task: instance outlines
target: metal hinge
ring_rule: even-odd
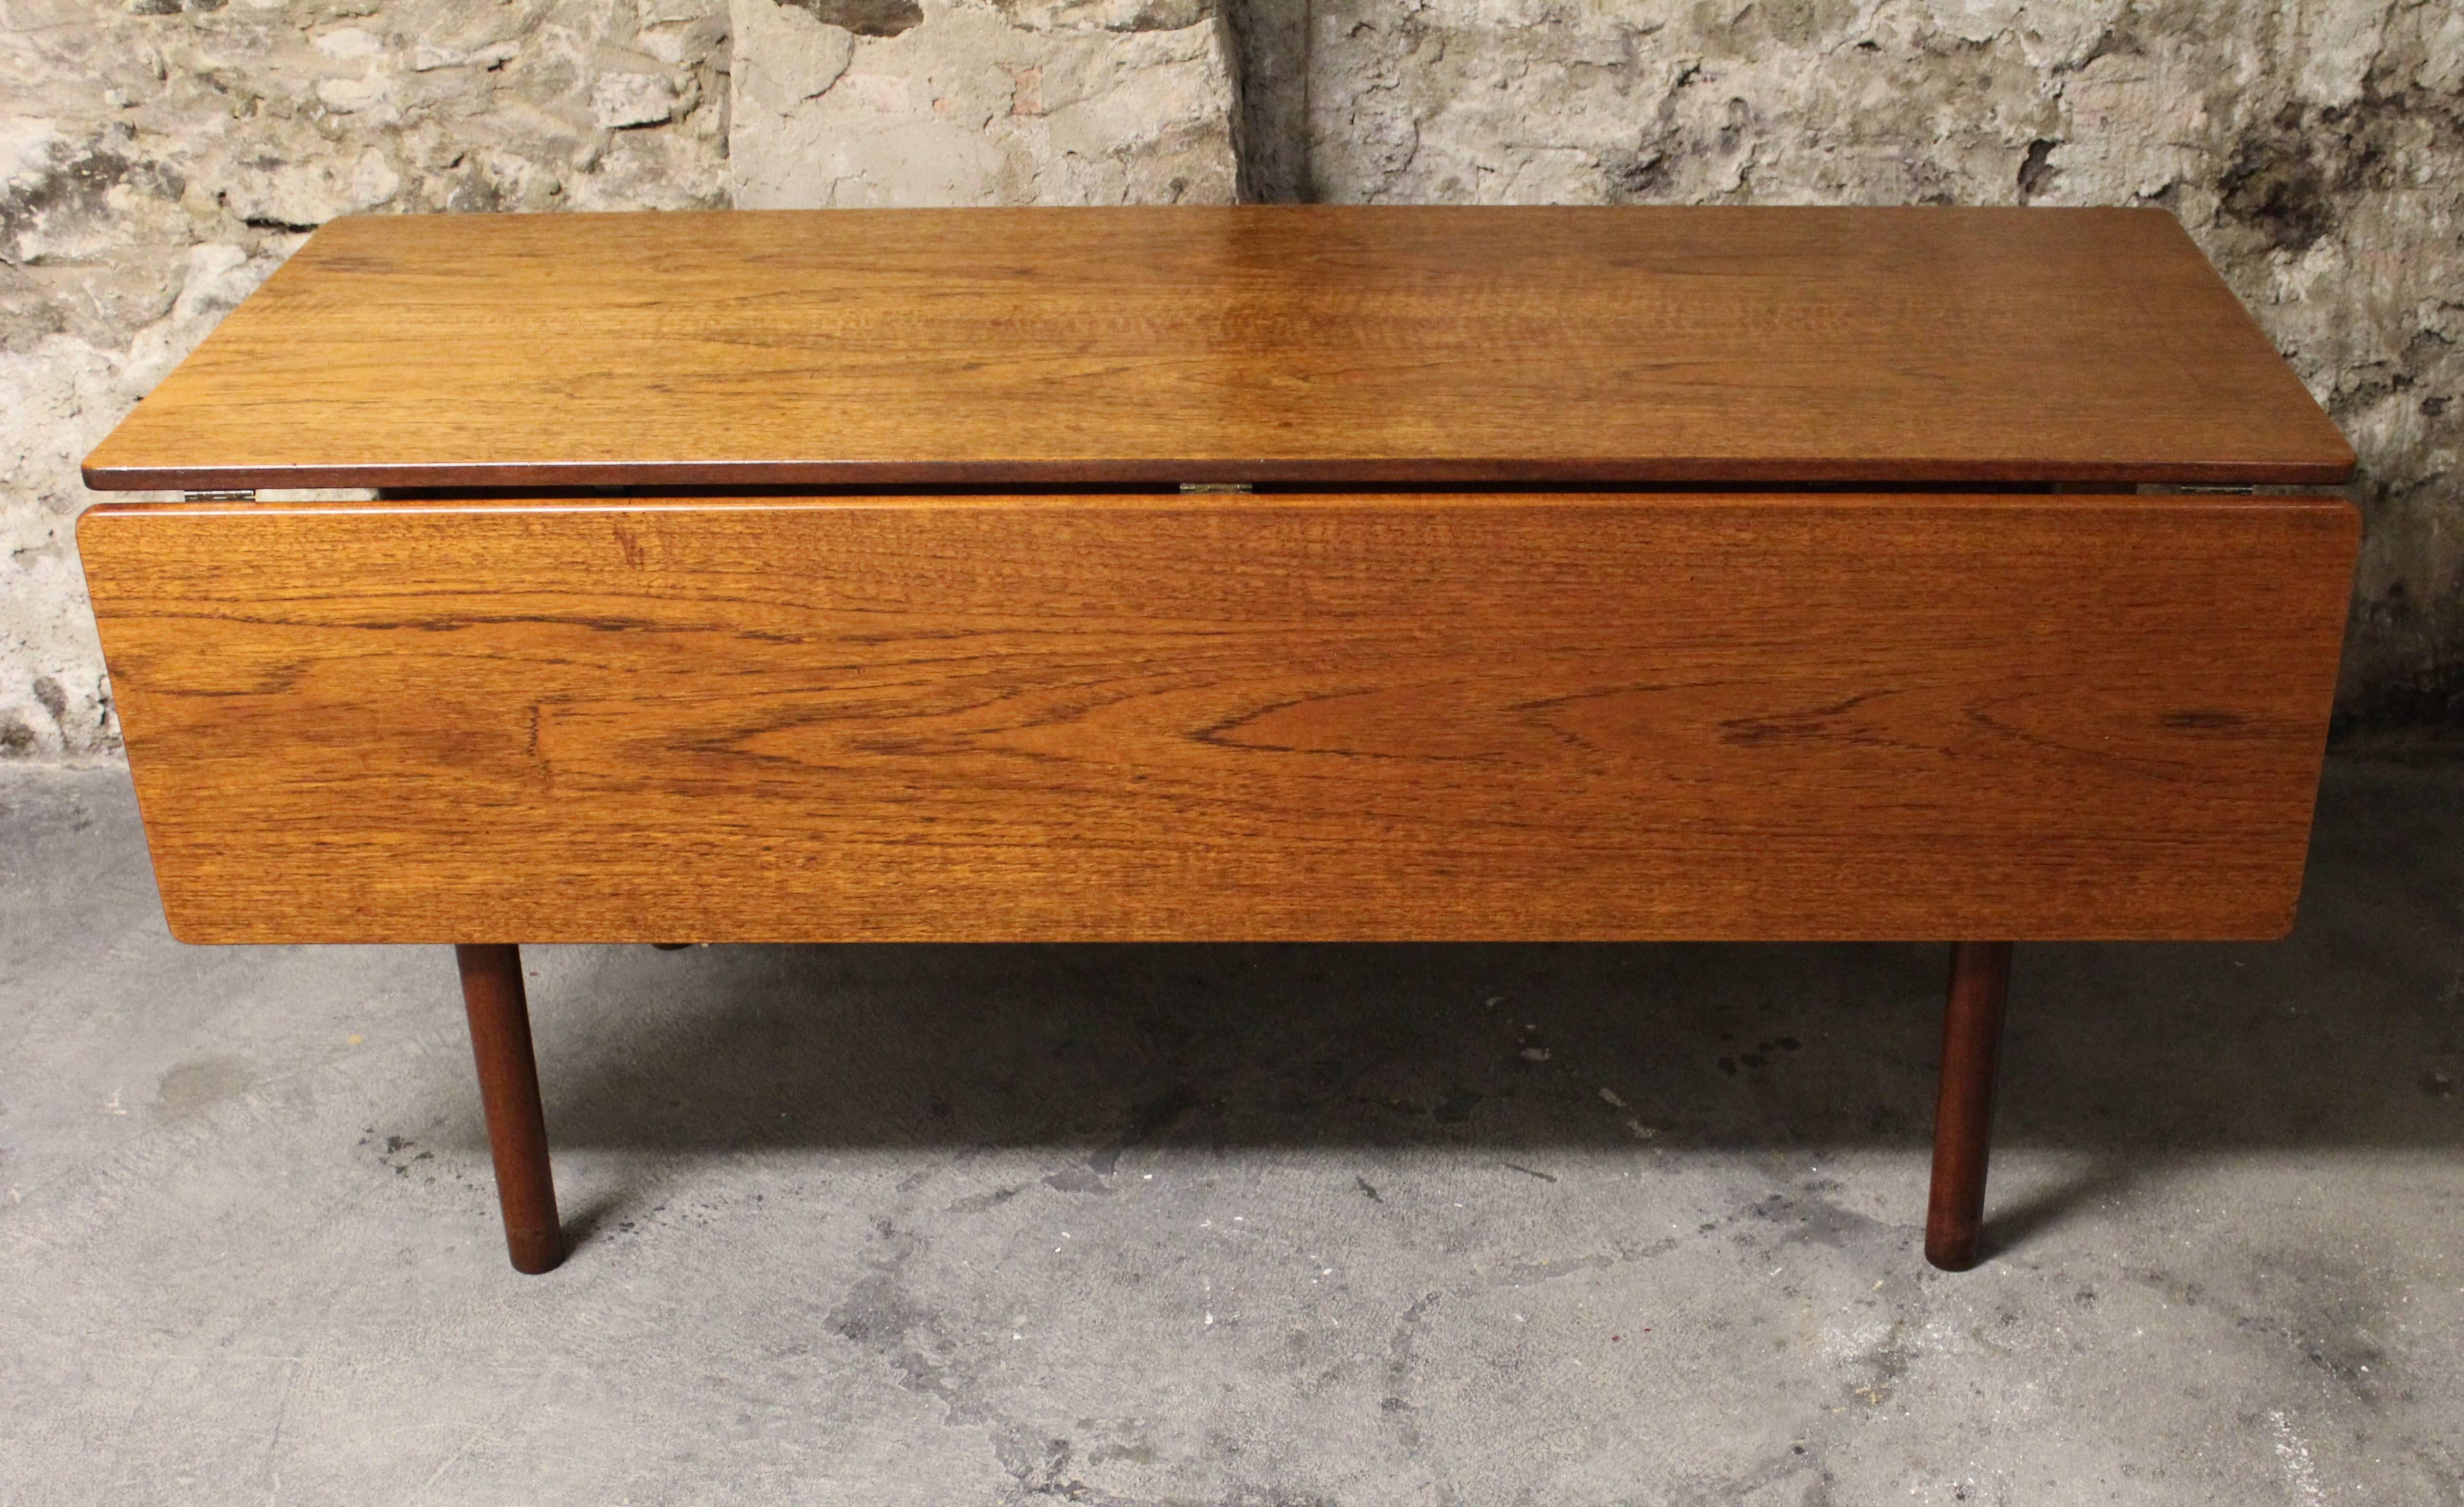
[[[184,494],[185,500],[191,503],[202,502],[253,502],[257,499],[255,491],[248,489],[233,490],[219,490],[187,491]]]
[[[1232,494],[1250,493],[1253,490],[1252,485],[1243,483],[1216,483],[1185,482],[1178,485],[1178,491],[1185,494],[1212,493],[1221,494]]]

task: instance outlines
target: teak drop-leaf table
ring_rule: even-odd
[[[2013,940],[2275,938],[2297,905],[2359,533],[2343,483],[2351,450],[2172,218],[2152,209],[1190,207],[351,218],[322,228],[90,455],[89,486],[186,494],[92,507],[77,534],[168,924],[190,943],[454,943],[514,1265],[541,1272],[562,1256],[517,951],[518,941],[1954,939],[1925,1255],[1951,1269],[1978,1258],[1992,1090]],[[363,500],[277,500],[266,489],[368,489]]]

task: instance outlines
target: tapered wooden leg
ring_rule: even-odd
[[[1962,942],[1954,946],[1945,1025],[1935,1125],[1934,1152],[1925,1242],[1925,1258],[1940,1269],[1964,1272],[1978,1260],[1991,1140],[1992,1108],[2013,950],[2011,943]]]
[[[469,1020],[510,1258],[516,1269],[529,1275],[557,1267],[563,1254],[518,951],[514,945],[457,945],[455,950]]]

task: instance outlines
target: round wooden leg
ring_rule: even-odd
[[[2011,943],[1959,943],[1954,946],[1941,1060],[1925,1245],[1927,1261],[1944,1270],[1964,1271],[1975,1265],[1979,1256],[1994,1090],[2013,950]]]
[[[457,945],[455,950],[480,1084],[511,1264],[529,1275],[557,1267],[563,1254],[518,951],[515,945]]]

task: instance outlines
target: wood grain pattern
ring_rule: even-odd
[[[2175,222],[2161,211],[2086,209],[1253,207],[356,218],[328,224],[106,439],[85,464],[88,485],[102,489],[621,485],[1079,486],[1211,481],[1448,486],[1514,482],[2341,482],[2352,453]]]
[[[184,940],[303,942],[943,939],[2262,937],[2286,929],[2297,899],[2358,532],[2350,505],[2326,497],[1459,495],[779,499],[363,505],[103,505],[78,535],[168,915]]]

